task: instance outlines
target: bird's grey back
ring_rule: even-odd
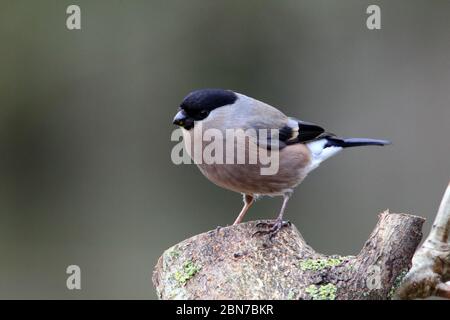
[[[281,129],[287,122],[289,118],[277,109],[265,103],[239,93],[235,93],[238,95],[238,99],[234,104],[215,109],[211,113],[208,118],[203,121],[203,125],[204,129],[214,128],[222,130],[225,129],[241,129],[245,130],[250,129]]]

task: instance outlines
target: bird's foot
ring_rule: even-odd
[[[269,230],[260,230],[255,232],[252,236],[253,237],[259,235],[263,235],[267,234],[269,235],[269,239],[272,240],[275,236],[282,228],[286,227],[291,226],[291,221],[287,221],[279,220],[278,219],[273,222],[261,222],[257,224],[256,225],[257,228],[264,228]]]

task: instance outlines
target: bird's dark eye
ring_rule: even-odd
[[[209,115],[209,111],[205,110],[203,110],[200,112],[200,116],[204,118],[208,116]]]

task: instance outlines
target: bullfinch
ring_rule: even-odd
[[[295,187],[299,185],[310,172],[315,169],[325,160],[347,148],[371,145],[383,146],[391,143],[385,140],[362,138],[342,138],[328,132],[318,125],[287,116],[275,107],[247,96],[230,90],[216,89],[201,89],[189,93],[183,100],[172,123],[182,128],[185,147],[191,158],[195,158],[192,145],[200,144],[200,151],[209,145],[202,136],[208,130],[224,134],[218,138],[225,140],[228,136],[225,131],[234,131],[242,133],[247,140],[233,138],[231,144],[233,151],[227,149],[225,153],[231,153],[231,160],[236,161],[201,161],[203,156],[194,160],[203,175],[218,186],[243,194],[244,205],[233,224],[239,224],[248,210],[259,196],[283,196],[283,203],[276,219],[269,223],[262,223],[257,226],[259,231],[254,234],[269,234],[271,238],[283,227],[290,223],[283,218],[287,203]],[[264,175],[262,169],[268,165],[259,160],[253,162],[249,161],[263,154],[270,154],[277,162],[276,171]],[[195,130],[201,127],[200,140],[196,137]],[[245,155],[239,162],[237,158],[240,152]],[[223,145],[230,146],[230,141],[224,141]]]

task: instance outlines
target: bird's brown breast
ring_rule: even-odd
[[[279,151],[273,151],[278,153],[279,161],[278,169],[274,174],[268,175],[261,174],[261,169],[268,166],[259,162],[255,164],[198,164],[200,171],[211,181],[219,186],[233,191],[250,194],[259,194],[274,195],[283,193],[287,190],[294,188],[304,179],[309,171],[309,166],[311,162],[310,151],[304,144],[294,144],[286,147]]]

